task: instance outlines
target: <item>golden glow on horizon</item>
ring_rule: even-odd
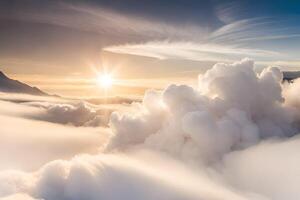
[[[98,85],[106,89],[111,87],[112,86],[114,81],[111,75],[109,74],[102,74],[98,76],[97,81]]]

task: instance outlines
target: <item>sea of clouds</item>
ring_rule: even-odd
[[[244,59],[232,64],[218,63],[204,74],[199,76],[199,86],[195,88],[185,85],[170,85],[162,91],[149,90],[145,94],[142,103],[135,102],[125,108],[108,109],[83,102],[68,101],[60,99],[37,99],[29,98],[25,101],[7,96],[0,101],[0,195],[4,200],[33,199],[58,200],[189,200],[227,199],[232,200],[300,200],[299,184],[300,180],[300,138],[298,134],[300,130],[300,80],[296,80],[292,83],[282,83],[283,75],[279,68],[269,67],[257,74],[253,60]],[[106,119],[109,114],[111,120]]]

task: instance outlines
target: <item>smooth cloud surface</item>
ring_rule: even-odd
[[[117,199],[231,199],[249,199],[262,200],[273,199],[277,200],[286,199],[296,200],[300,198],[300,192],[297,190],[300,160],[296,158],[300,140],[297,134],[299,130],[299,101],[295,92],[299,87],[298,80],[293,84],[282,84],[282,74],[279,69],[270,67],[257,74],[254,70],[254,62],[247,58],[239,62],[228,64],[219,63],[199,78],[199,87],[195,88],[185,85],[171,85],[163,91],[148,91],[145,95],[142,103],[133,103],[130,109],[112,113],[110,120],[110,129],[113,133],[104,151],[97,155],[79,155],[68,161],[64,160],[56,160],[48,163],[35,172],[30,172],[6,170],[0,172],[0,196],[17,199],[21,196],[28,198],[56,200]],[[86,132],[87,128],[74,128],[74,132]],[[75,112],[76,116],[86,112]]]
[[[87,114],[95,113],[92,108],[86,109],[82,112],[80,107],[76,107],[77,103],[67,102],[55,102],[51,102],[51,99],[38,99],[38,97],[27,97],[26,103],[15,103],[7,101],[0,101],[0,119],[1,123],[0,130],[0,170],[9,169],[36,170],[42,165],[52,160],[62,158],[66,159],[80,153],[97,153],[101,147],[105,144],[108,135],[110,131],[104,127],[100,127],[96,124],[89,128],[87,124],[80,127],[74,127],[73,124],[78,120],[88,123]],[[17,101],[21,99],[20,94],[18,97],[9,101]],[[56,113],[50,110],[57,107],[60,108]],[[93,119],[98,119],[96,114],[95,115]],[[65,107],[74,109],[65,109]]]

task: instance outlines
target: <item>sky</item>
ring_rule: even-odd
[[[300,164],[300,78],[285,82],[283,70],[299,70],[300,2],[295,0],[252,1],[184,0],[114,0],[61,1],[51,0],[0,0],[0,69],[10,77],[40,88],[46,92],[59,95],[40,96],[10,92],[16,87],[21,91],[28,90],[13,81],[2,81],[10,90],[0,91],[0,200],[170,200],[216,200],[300,200]]]
[[[279,66],[282,70],[299,70],[300,30],[299,22],[300,18],[300,2],[296,0],[276,0],[270,1],[264,0],[257,2],[246,0],[237,1],[233,0],[224,1],[214,0],[163,0],[159,1],[141,0],[114,1],[104,0],[75,1],[37,0],[1,0],[0,5],[0,69],[14,78],[39,87],[48,92],[68,96],[100,96],[104,93],[95,82],[99,73],[113,73],[114,79],[118,80],[111,91],[111,95],[140,95],[148,87],[161,88],[174,81],[195,84],[198,75],[204,72],[218,62],[232,62],[247,57],[255,59],[258,67],[273,65]]]

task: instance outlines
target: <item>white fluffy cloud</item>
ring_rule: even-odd
[[[142,199],[225,199],[235,200],[240,199],[268,200],[273,199],[278,200],[285,199],[296,200],[300,198],[300,193],[297,188],[299,181],[299,172],[300,161],[296,156],[299,149],[299,104],[296,91],[300,88],[297,80],[295,84],[287,85],[282,85],[282,73],[276,68],[268,67],[258,75],[254,70],[254,62],[247,58],[239,62],[228,64],[219,63],[199,78],[199,87],[195,88],[185,85],[171,85],[163,91],[149,90],[145,95],[142,103],[133,103],[130,109],[112,113],[109,125],[112,135],[104,152],[97,155],[83,155],[77,156],[70,160],[56,160],[48,163],[35,172],[14,171],[10,170],[0,171],[0,196],[12,198],[27,194],[29,198],[56,200],[110,199],[112,200],[123,199],[137,200]],[[69,105],[58,108],[60,117],[64,118],[75,117],[72,121],[76,121],[81,115],[86,116],[86,111],[84,107],[77,110]],[[72,127],[74,132],[86,132],[87,128],[78,128]],[[15,116],[10,116],[14,123],[18,121]],[[18,120],[25,120],[17,113]],[[38,132],[44,135],[51,135],[45,132]],[[53,133],[59,131],[51,129]]]
[[[113,137],[109,146],[111,148],[118,148],[138,142],[146,144],[157,149],[169,152],[184,159],[188,158],[192,160],[211,161],[218,158],[224,154],[233,150],[241,149],[257,143],[262,139],[276,136],[281,137],[291,136],[297,133],[297,126],[294,126],[298,119],[294,117],[293,107],[285,104],[281,85],[282,75],[278,68],[267,68],[259,74],[255,74],[253,61],[246,59],[233,64],[218,63],[199,78],[199,88],[197,89],[184,85],[172,85],[166,88],[162,93],[154,95],[153,90],[145,94],[143,104],[138,112],[130,113],[113,113],[111,123],[115,136]]]

